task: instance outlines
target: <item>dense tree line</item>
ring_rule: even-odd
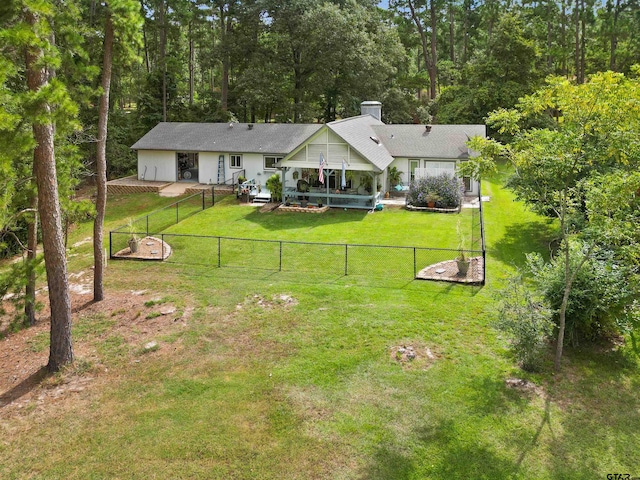
[[[640,13],[637,0],[574,0],[523,2],[492,0],[390,0],[388,9],[379,8],[377,0],[111,0],[104,2],[93,0],[4,0],[0,9],[0,256],[24,252],[26,260],[0,279],[0,292],[27,289],[24,299],[26,324],[34,321],[33,294],[38,263],[37,242],[43,239],[52,305],[52,324],[61,326],[56,334],[67,335],[70,319],[64,252],[65,225],[91,211],[73,197],[77,183],[93,178],[98,186],[94,247],[96,269],[95,300],[102,299],[102,220],[104,215],[106,178],[124,175],[135,169],[135,156],[128,146],[160,121],[326,122],[358,113],[362,100],[382,100],[384,122],[484,123],[486,115],[497,108],[512,108],[520,98],[537,90],[551,73],[582,85],[592,73],[608,69],[634,76],[632,65],[640,61]],[[52,370],[72,358],[70,341],[50,363]]]

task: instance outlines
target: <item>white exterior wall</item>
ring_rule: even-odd
[[[264,187],[268,178],[274,173],[278,173],[279,171],[264,168],[264,156],[281,157],[283,155],[252,153],[247,153],[241,154],[234,152],[199,152],[199,182],[205,184],[216,184],[218,179],[218,163],[220,155],[224,155],[225,169],[225,180],[229,181],[233,178],[233,174],[241,170],[245,170],[245,175],[247,179],[255,179],[256,182]],[[230,159],[231,155],[242,155],[242,164],[241,168],[232,168],[230,164]]]
[[[199,177],[198,179],[199,183],[208,184],[213,184],[217,183],[218,153],[208,152],[200,152],[198,157],[199,161]],[[225,158],[226,166],[228,166],[228,158]],[[224,174],[230,176],[227,169]]]
[[[310,168],[319,169],[320,156],[321,152],[326,162],[326,168],[331,170],[342,169],[342,160],[346,161],[346,170],[369,171],[374,171],[375,167],[367,160],[359,154],[348,144],[340,137],[325,127],[313,138],[302,147],[297,153],[287,160],[286,166],[293,168]]]
[[[176,182],[177,176],[176,151],[138,150],[138,179],[150,181],[167,181]]]
[[[446,166],[440,165],[435,165],[436,163],[440,164],[444,162],[455,164],[459,162],[449,159],[443,159],[405,158],[395,158],[390,167],[395,166],[402,174],[401,180],[403,185],[410,185],[410,160],[419,160],[419,168],[429,171],[444,170],[449,170]],[[469,195],[477,195],[479,186],[477,181],[473,180],[471,182],[471,191],[465,193]]]

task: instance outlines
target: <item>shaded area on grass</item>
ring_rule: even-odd
[[[492,242],[491,246],[488,248],[488,252],[496,259],[507,264],[520,268],[526,265],[525,253],[535,252],[540,253],[545,258],[549,257],[551,245],[557,236],[557,230],[552,221],[539,220],[513,224],[505,227],[504,234],[499,240]]]

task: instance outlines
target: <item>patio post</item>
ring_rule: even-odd
[[[282,196],[281,200],[284,204],[285,199],[286,183],[286,172],[291,168],[289,167],[281,167],[281,174],[282,192],[281,194]]]

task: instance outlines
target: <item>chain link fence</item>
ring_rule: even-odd
[[[439,264],[454,264],[460,250],[416,247],[318,243],[191,235],[175,234],[163,234],[158,237],[171,247],[171,256],[165,261],[170,263],[218,268],[228,267],[281,272],[290,272],[308,275],[316,274],[344,276],[359,276],[375,278],[414,279],[427,267]],[[482,251],[464,250],[467,257],[482,257]]]
[[[154,211],[144,216],[132,219],[126,224],[115,229],[110,232],[110,257],[112,258],[115,253],[127,248],[129,239],[133,236],[141,238],[151,235],[157,235],[161,232],[187,218],[199,212],[215,205],[216,195],[214,188],[206,189],[201,192],[189,196],[174,203]]]
[[[369,278],[389,278],[403,280],[412,280],[416,278],[437,279],[467,283],[485,284],[485,250],[482,202],[472,212],[472,236],[470,248],[463,251],[466,257],[471,260],[469,274],[459,275],[456,261],[460,254],[461,250],[424,247],[320,243],[179,234],[159,233],[186,218],[215,204],[215,194],[213,190],[193,195],[110,232],[111,256],[126,249],[132,234],[142,237],[154,236],[161,240],[155,251],[156,256],[148,259],[183,265],[190,265],[208,268],[237,268],[262,271],[299,273],[304,275],[357,276]]]

